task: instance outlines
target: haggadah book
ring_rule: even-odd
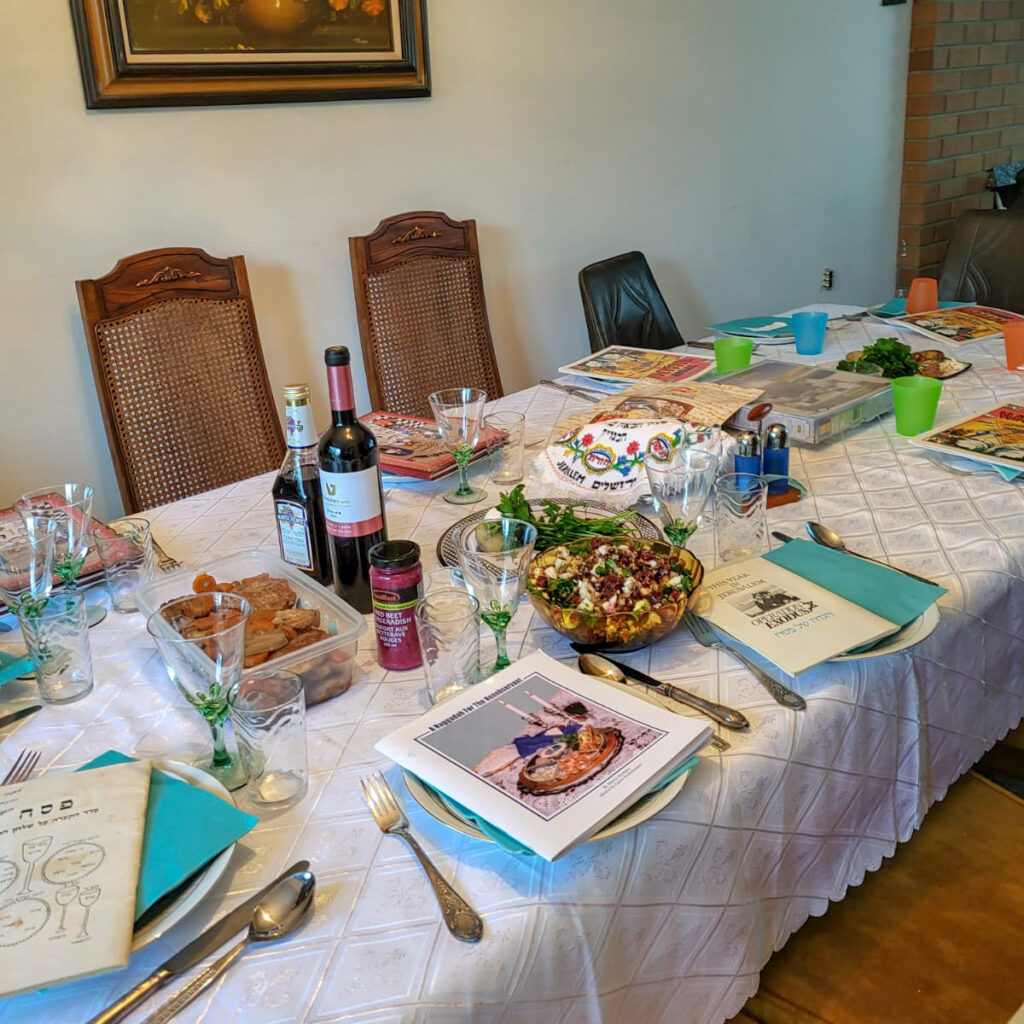
[[[379,741],[376,748],[430,785],[550,861],[592,835],[674,771],[709,741],[712,728],[702,721],[670,712],[566,667],[538,651],[442,703]]]
[[[136,892],[149,790],[150,762],[141,760],[83,772],[49,774],[27,783],[0,787],[0,997],[30,991],[126,966],[131,952]]]

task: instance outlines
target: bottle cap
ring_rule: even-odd
[[[371,547],[368,554],[371,565],[380,569],[395,569],[406,568],[416,564],[420,557],[420,549],[418,544],[409,540],[394,540],[379,543]]]
[[[283,394],[287,404],[301,404],[309,402],[310,398],[310,388],[307,382],[299,384],[291,384],[283,386]]]
[[[324,357],[326,365],[331,366],[348,366],[350,362],[349,348],[342,346],[326,348]]]
[[[788,445],[788,432],[785,426],[779,423],[768,426],[765,432],[765,449],[785,449]]]
[[[737,446],[736,451],[736,455],[743,457],[757,456],[760,455],[760,442],[757,434],[749,431],[739,433],[736,440]]]

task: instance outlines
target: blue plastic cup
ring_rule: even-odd
[[[803,355],[820,355],[823,349],[828,315],[824,312],[800,312],[792,315],[791,320],[793,328],[797,353]]]

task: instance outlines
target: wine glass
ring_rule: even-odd
[[[80,591],[77,580],[88,554],[91,540],[92,506],[94,492],[91,486],[75,483],[66,483],[61,485],[46,487],[21,495],[15,503],[16,510],[25,518],[38,516],[52,519],[57,524],[53,570],[70,592]],[[93,626],[102,621],[106,614],[102,606],[87,606],[88,626]]]
[[[645,462],[654,508],[661,519],[663,534],[673,544],[683,549],[699,525],[717,474],[718,460],[716,456],[697,448],[676,448],[667,462],[660,462],[649,455]]]
[[[48,517],[26,516],[21,523],[9,530],[0,528],[0,594],[11,610],[30,615],[42,609],[52,589],[54,548],[57,524]]]
[[[100,886],[93,885],[80,890],[78,898],[78,902],[85,910],[80,930],[77,937],[79,939],[88,937],[88,924],[90,913],[90,909],[98,900],[102,890]]]
[[[196,599],[174,599],[165,603],[148,618],[147,627],[163,658],[169,677],[188,701],[208,721],[213,737],[214,749],[212,761],[197,764],[216,778],[229,790],[239,789],[248,780],[244,767],[230,756],[225,744],[224,723],[228,714],[227,693],[241,676],[244,656],[245,632],[250,610],[248,601],[234,594],[216,592],[202,595],[197,599],[208,603],[208,612],[202,618],[209,620],[209,631],[200,636],[183,636],[179,629],[195,629],[196,618],[186,614],[186,604],[193,613]]]
[[[472,388],[455,388],[442,390],[429,395],[429,401],[442,439],[450,448],[459,470],[459,481],[457,489],[443,494],[444,500],[456,504],[470,504],[481,500],[486,493],[483,489],[471,487],[468,481],[468,465],[474,454],[479,435],[487,395],[484,391]]]
[[[490,526],[487,532],[487,550],[481,550],[477,538],[475,524],[468,525],[459,537],[458,554],[466,585],[478,600],[481,618],[491,629],[495,637],[497,655],[494,672],[510,664],[506,643],[507,627],[516,610],[524,589],[537,535],[535,526],[520,520],[504,518]]]

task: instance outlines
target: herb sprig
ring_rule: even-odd
[[[496,507],[502,515],[531,523],[536,527],[538,535],[535,547],[537,551],[575,540],[603,536],[612,537],[628,535],[630,522],[636,513],[629,511],[612,516],[590,519],[581,518],[575,514],[575,510],[584,506],[584,502],[562,505],[550,500],[544,500],[539,510],[530,505],[523,493],[525,485],[519,484],[508,494],[502,494]]]

